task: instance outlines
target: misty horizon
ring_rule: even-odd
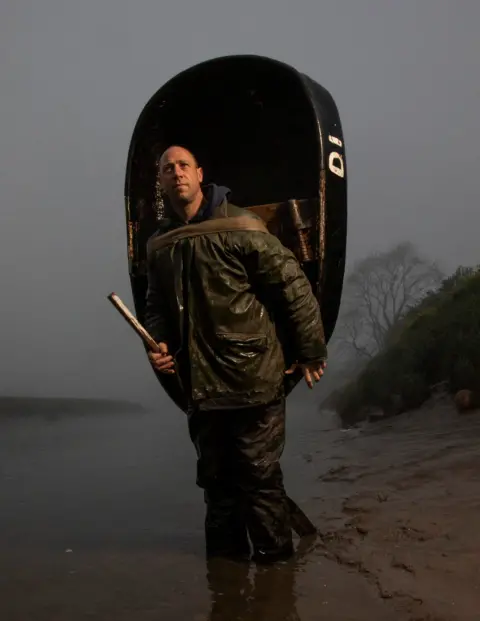
[[[231,54],[260,54],[288,63],[328,89],[338,106],[345,139],[348,174],[348,235],[347,268],[369,253],[409,240],[448,275],[460,265],[478,265],[477,232],[480,220],[476,138],[480,137],[477,113],[480,103],[477,26],[480,16],[480,5],[472,0],[461,0],[455,5],[446,2],[398,3],[390,6],[369,0],[353,2],[282,4],[283,11],[271,0],[260,4],[250,1],[227,7],[217,0],[184,7],[146,2],[135,5],[106,1],[67,5],[55,0],[35,4],[20,0],[0,8],[2,103],[1,181],[3,196],[0,225],[0,255],[2,262],[2,366],[0,394],[148,399],[166,405],[167,399],[152,372],[140,341],[105,298],[114,290],[133,311],[127,260],[124,197],[125,164],[134,126],[146,102],[170,77],[204,60]]]

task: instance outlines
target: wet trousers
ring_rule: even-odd
[[[285,445],[285,400],[282,398],[268,404],[249,408],[195,412],[189,414],[189,433],[197,452],[197,485],[203,489],[206,506],[205,531],[207,556],[244,556],[250,554],[250,538],[255,559],[268,561],[290,556],[293,552],[292,533],[283,482],[283,475],[279,461]]]

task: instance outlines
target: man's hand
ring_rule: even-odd
[[[168,354],[168,347],[166,343],[160,342],[158,345],[158,352],[149,352],[148,356],[152,365],[155,370],[162,373],[173,374],[175,373],[173,357]]]
[[[320,381],[321,377],[324,373],[324,370],[327,366],[325,360],[318,363],[304,364],[300,364],[294,363],[284,374],[292,374],[299,367],[302,371],[306,382],[310,389],[314,388],[313,387],[313,380],[316,382]]]

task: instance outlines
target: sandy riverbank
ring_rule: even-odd
[[[326,555],[341,564],[353,567],[377,588],[378,594],[402,621],[471,621],[480,619],[480,531],[479,526],[480,504],[480,412],[458,415],[449,402],[438,400],[415,412],[346,432],[335,441],[337,466],[331,466],[320,475],[323,497],[317,510],[318,520],[326,525]],[[322,455],[318,453],[318,468],[323,470]],[[329,496],[329,488],[342,491]]]

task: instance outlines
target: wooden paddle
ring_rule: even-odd
[[[155,352],[159,351],[157,343],[148,332],[138,321],[118,296],[113,292],[107,296],[107,297],[113,305],[151,350]],[[317,533],[317,529],[307,516],[293,500],[287,496],[286,501],[288,510],[290,514],[291,525],[294,531],[301,537],[311,536]]]

